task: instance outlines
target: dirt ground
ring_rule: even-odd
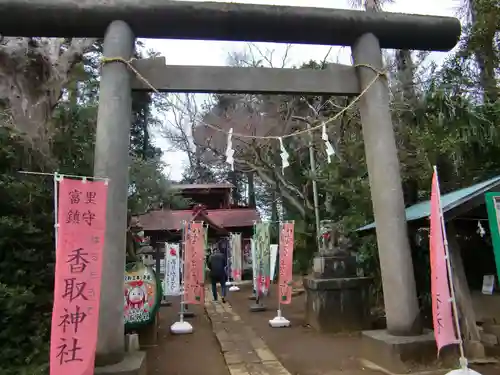
[[[247,299],[251,294],[251,287],[243,286],[239,292],[231,293],[228,298],[235,312],[240,315],[241,319],[251,326],[264,341],[292,375],[353,375],[381,375],[378,372],[362,367],[358,359],[359,357],[360,339],[359,335],[336,335],[320,334],[305,324],[304,318],[305,294],[295,297],[290,305],[281,307],[283,314],[291,323],[291,327],[286,329],[271,329],[268,324],[268,320],[273,318],[276,314],[277,306],[276,290],[272,287],[271,296],[264,302],[268,309],[264,312],[253,313],[249,311],[249,305],[254,302]],[[488,365],[474,368],[483,375],[500,375],[500,367]]]
[[[171,334],[169,330],[172,323],[178,320],[179,300],[172,299],[172,305],[168,307],[162,307],[160,311],[160,329],[158,346],[148,349],[147,357],[148,375],[229,375],[221,350],[212,329],[211,323],[205,313],[204,306],[189,306],[191,310],[197,315],[193,318],[187,319],[193,326],[194,330],[193,334],[176,336]]]
[[[356,375],[381,375],[377,372],[373,372],[367,369],[362,369],[356,358],[358,354],[359,338],[355,336],[336,336],[324,335],[318,333],[311,328],[305,325],[304,316],[304,295],[296,296],[290,305],[283,306],[282,310],[283,314],[291,323],[291,327],[286,329],[273,329],[269,327],[268,320],[276,316],[277,302],[275,287],[271,289],[271,296],[266,299],[265,304],[268,309],[264,312],[253,313],[249,311],[249,305],[254,302],[247,299],[251,294],[251,287],[243,286],[239,292],[231,293],[228,299],[234,309],[246,323],[250,324],[259,336],[261,336],[273,352],[292,375],[331,375],[335,374]]]
[[[292,322],[292,327],[285,329],[271,329],[267,322],[276,315],[277,303],[275,287],[271,290],[272,294],[265,302],[268,310],[260,313],[251,313],[248,308],[253,301],[247,300],[251,293],[251,286],[241,286],[241,291],[230,293],[228,300],[234,311],[246,325],[250,326],[263,340],[291,375],[380,375],[381,373],[361,366],[359,359],[360,335],[337,335],[319,334],[304,323],[304,294],[293,298],[292,305],[282,306],[283,315]],[[204,310],[204,306],[190,306],[197,316],[189,319],[194,328],[194,334],[177,336],[171,335],[169,331],[170,325],[178,319],[179,301],[174,299],[171,307],[161,307],[160,321],[159,345],[148,350],[148,375],[230,375],[211,324]],[[500,365],[486,365],[484,366],[472,366],[482,375],[500,375]]]

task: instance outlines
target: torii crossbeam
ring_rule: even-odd
[[[363,34],[372,33],[377,37],[382,48],[446,51],[454,47],[460,34],[460,23],[456,18],[392,13],[305,7],[278,6],[212,2],[200,2],[149,0],[0,0],[0,33],[5,36],[89,37],[102,37],[110,23],[115,20],[122,20],[130,26],[136,37],[185,39],[268,42],[351,46]]]

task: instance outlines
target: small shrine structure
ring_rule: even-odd
[[[150,238],[150,243],[153,249],[152,256],[154,260],[159,256],[162,264],[164,257],[165,242],[181,242],[183,222],[194,221],[203,221],[208,227],[208,247],[211,248],[222,239],[227,238],[231,232],[242,234],[242,263],[244,270],[251,269],[250,239],[253,234],[253,227],[255,222],[260,220],[260,215],[255,207],[233,203],[232,190],[236,187],[229,183],[215,183],[211,184],[183,184],[173,185],[172,189],[189,202],[189,209],[175,209],[163,208],[150,211],[137,217],[145,235]],[[157,265],[161,262],[157,260]]]

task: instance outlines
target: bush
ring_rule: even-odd
[[[54,266],[52,187],[51,179],[38,176],[27,176],[17,173],[22,165],[20,156],[25,152],[20,142],[4,128],[0,128],[0,212],[0,361],[2,364],[0,374],[35,375],[47,373],[48,366]]]

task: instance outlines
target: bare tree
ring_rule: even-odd
[[[382,11],[382,7],[387,4],[391,4],[395,2],[395,0],[350,0],[350,3],[352,7],[357,8],[365,8],[365,10],[370,11]]]
[[[341,160],[344,140],[350,137],[351,132],[359,132],[359,128],[349,129],[350,121],[359,122],[356,105],[344,112],[344,107],[350,103],[345,98],[311,97],[280,95],[216,95],[203,104],[197,103],[192,95],[173,96],[170,107],[175,112],[164,134],[174,149],[184,151],[188,157],[192,168],[198,163],[227,168],[225,161],[228,138],[228,132],[232,129],[234,134],[232,141],[234,152],[235,169],[240,172],[255,174],[256,179],[266,186],[266,191],[276,191],[279,203],[292,207],[304,217],[314,209],[311,199],[311,183],[316,174],[310,171],[309,156],[309,142],[311,141],[321,164],[326,162],[325,148],[321,128],[309,134],[306,129],[308,125],[314,126],[329,121],[327,131],[330,141],[338,153],[336,157]],[[286,67],[287,57],[282,57],[278,60],[272,51],[265,51],[250,43],[245,51],[230,54],[229,63],[234,66],[275,66]],[[304,132],[300,135],[283,138],[286,149],[299,167],[293,165],[286,169],[282,168],[279,138],[296,132]],[[330,50],[324,60],[316,68],[325,68]],[[298,173],[310,181],[304,184],[304,180],[293,174]],[[342,115],[332,120],[342,110]],[[284,54],[288,55],[289,47]]]

